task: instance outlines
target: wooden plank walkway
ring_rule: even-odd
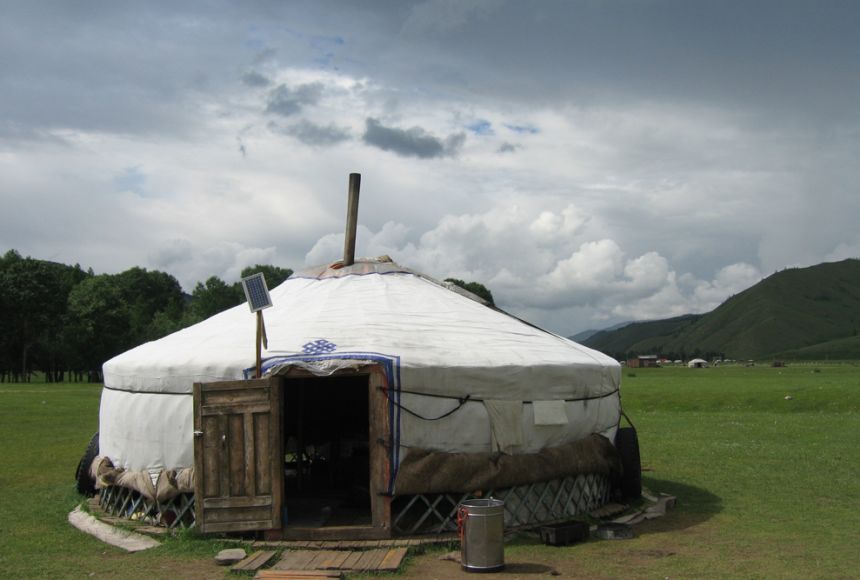
[[[312,550],[364,550],[376,548],[406,548],[418,546],[459,543],[459,537],[454,533],[441,535],[405,538],[394,538],[383,540],[302,540],[254,541],[250,546],[255,549],[277,548],[295,550],[299,549]]]
[[[407,552],[406,546],[398,548],[380,548],[362,551],[336,550],[298,550],[288,551],[283,554],[281,560],[272,567],[270,571],[324,571],[347,572],[394,572],[398,570]],[[278,577],[276,576],[259,576],[262,577]]]
[[[306,570],[295,571],[293,570],[276,570],[271,569],[259,571],[254,577],[255,580],[260,579],[280,579],[303,580],[316,580],[320,578],[342,578],[344,573],[337,571],[328,571]]]

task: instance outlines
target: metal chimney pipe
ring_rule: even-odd
[[[352,265],[355,259],[355,252],[360,183],[362,176],[358,173],[351,173],[349,176],[349,189],[347,213],[347,219],[344,244],[344,254],[343,263],[344,267]]]

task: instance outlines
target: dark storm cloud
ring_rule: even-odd
[[[303,107],[318,103],[322,96],[324,87],[321,83],[302,84],[294,88],[290,88],[283,84],[277,87],[271,91],[265,112],[276,114],[283,116],[291,116],[301,111]]]
[[[539,133],[539,128],[529,125],[522,125],[506,124],[505,127],[513,132],[520,134],[535,134]]]
[[[457,82],[473,95],[492,98],[503,93],[506,99],[537,106],[566,102],[594,105],[650,99],[705,103],[751,111],[776,120],[789,114],[793,120],[826,118],[832,122],[845,113],[856,118],[856,102],[860,94],[857,23],[860,19],[860,3],[843,0],[821,3],[796,0],[697,2],[666,0],[606,2],[552,0],[484,4],[483,10],[475,10],[471,3],[433,2],[416,3],[401,11],[391,11],[387,25],[398,29],[392,41],[374,62],[375,78],[409,80],[424,87],[445,87]]]
[[[454,155],[465,141],[465,134],[461,133],[453,134],[444,139],[438,138],[426,132],[423,128],[416,126],[406,129],[402,129],[383,126],[378,119],[366,118],[366,130],[363,136],[363,141],[369,145],[407,157],[432,158]]]
[[[331,124],[323,126],[305,120],[286,127],[282,127],[271,121],[268,126],[270,130],[293,137],[305,144],[313,146],[327,146],[336,144],[349,139],[350,135],[349,129]]]
[[[242,75],[242,82],[246,85],[252,87],[266,87],[271,85],[272,81],[264,75],[256,71],[248,71]]]

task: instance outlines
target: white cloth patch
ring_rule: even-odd
[[[568,425],[568,419],[565,408],[565,400],[549,400],[547,401],[533,401],[534,425]]]
[[[484,405],[489,415],[493,450],[505,453],[510,453],[514,447],[522,446],[524,441],[522,419],[522,401],[494,400],[484,400]]]

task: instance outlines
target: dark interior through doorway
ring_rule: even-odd
[[[291,378],[284,381],[283,401],[284,407],[284,526],[289,527],[321,527],[371,524],[369,456],[369,374],[305,378]]]

